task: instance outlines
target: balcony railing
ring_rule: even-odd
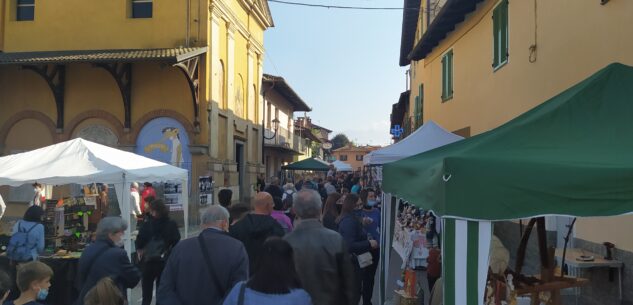
[[[274,135],[274,131],[265,128],[265,134],[266,138],[264,143],[267,145],[274,145],[281,146],[300,152],[304,153],[306,150],[305,140],[300,137],[299,135],[289,131],[288,129],[280,127],[276,134],[274,138],[268,139]]]

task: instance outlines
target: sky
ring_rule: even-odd
[[[406,90],[406,69],[398,66],[402,19],[402,10],[350,10],[303,7],[269,2],[275,25],[265,32],[264,44],[266,51],[264,65],[265,73],[282,76],[297,93],[314,111],[307,114],[318,125],[333,130],[331,137],[341,132],[357,144],[390,145],[389,120],[392,104],[397,102],[401,92]],[[288,0],[294,2],[346,6],[381,7],[402,7],[402,1],[394,0]],[[295,113],[296,118],[304,113]]]

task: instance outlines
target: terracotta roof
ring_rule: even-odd
[[[263,74],[262,82],[270,86],[269,88],[271,88],[276,91],[281,95],[289,102],[293,105],[293,111],[301,111],[308,112],[312,110],[299,96],[290,86],[283,77],[276,76],[267,74]]]
[[[198,47],[194,48],[175,48],[153,49],[106,50],[89,50],[55,51],[22,52],[6,53],[0,52],[0,65],[21,64],[37,64],[60,63],[89,62],[97,62],[102,63],[150,61],[162,61],[174,64],[198,56],[207,52],[207,47]]]
[[[382,148],[381,146],[368,146],[370,145],[364,146],[354,146],[350,144],[347,145],[342,147],[332,151],[335,152],[368,152]]]

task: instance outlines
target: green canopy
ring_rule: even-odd
[[[501,220],[523,218],[540,215],[600,216],[617,215],[633,212],[633,68],[620,64],[611,64],[587,79],[507,123],[488,132],[383,166],[383,187],[385,191],[431,210],[442,216],[478,220]]]
[[[310,158],[300,161],[298,161],[282,167],[283,170],[301,170],[322,171],[329,171],[329,165],[323,161],[315,158]]]

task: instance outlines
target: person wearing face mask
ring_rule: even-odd
[[[223,207],[219,205],[214,205],[201,212],[202,231],[197,238],[191,238],[180,241],[173,249],[166,263],[161,279],[156,298],[159,305],[196,305],[200,304],[219,305],[237,283],[248,279],[249,260],[243,243],[228,235],[229,223],[229,212]]]
[[[48,295],[48,290],[51,285],[50,281],[53,275],[53,272],[51,268],[45,264],[38,261],[21,264],[18,268],[16,279],[17,284],[20,294],[18,298],[4,303],[6,305],[42,305],[37,301],[44,301]]]
[[[147,305],[151,304],[154,285],[155,280],[157,288],[160,283],[160,277],[172,248],[177,244],[181,237],[176,223],[169,218],[169,210],[161,198],[150,201],[148,209],[150,217],[141,227],[139,234],[136,240],[136,247],[139,260],[142,264],[142,305]]]
[[[380,233],[381,213],[376,207],[377,203],[375,191],[371,189],[367,189],[367,196],[360,214],[364,220],[364,227],[368,235],[368,239],[377,241],[380,245]],[[364,269],[365,273],[363,276],[363,290],[364,300],[370,296],[373,291],[375,275],[378,266],[380,255],[379,248],[371,249],[372,259],[373,264]],[[364,305],[368,302],[364,301]]]
[[[79,288],[80,293],[75,305],[84,305],[84,298],[88,291],[92,289],[102,278],[109,277],[114,279],[115,283],[123,295],[126,295],[126,289],[135,287],[141,279],[141,272],[131,263],[127,253],[123,248],[124,242],[123,237],[127,227],[126,222],[120,217],[105,217],[98,223],[96,234],[96,241],[87,247],[82,254],[79,260],[78,281],[76,282],[82,285]]]

